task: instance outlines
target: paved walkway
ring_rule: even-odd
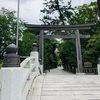
[[[26,100],[100,100],[100,76],[96,75],[76,75],[65,72],[62,71],[64,70],[59,69],[56,69],[52,70],[45,75],[37,77],[34,81],[28,96],[28,99]]]
[[[47,71],[46,75],[73,75],[73,74],[68,72],[62,69],[64,68],[61,67],[57,67],[59,68],[51,69],[49,73],[49,71]]]

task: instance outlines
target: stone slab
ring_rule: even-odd
[[[98,75],[78,75],[70,74],[66,72],[63,73],[61,69],[54,69],[47,73],[43,76],[37,77],[32,86],[32,90],[30,94],[30,99],[27,100],[100,100],[100,76]],[[57,74],[54,74],[55,73]]]

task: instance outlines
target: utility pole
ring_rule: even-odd
[[[20,0],[18,0],[18,4],[17,11],[17,28],[16,41],[16,45],[18,48],[18,41],[19,29],[19,12]]]

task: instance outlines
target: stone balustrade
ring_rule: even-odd
[[[41,69],[40,67],[38,55],[38,52],[36,48],[36,44],[35,43],[35,47],[32,47],[36,49],[32,51],[30,57],[26,58],[20,65],[20,59],[18,55],[16,53],[18,49],[14,44],[12,44],[7,47],[5,56],[3,62],[3,66],[0,71],[0,100],[26,100],[28,92],[29,92],[32,82],[34,79],[35,78],[39,75],[40,75],[40,73],[39,69]]]

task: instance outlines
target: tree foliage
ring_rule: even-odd
[[[59,57],[61,58],[62,62],[62,64],[65,70],[66,68],[69,69],[67,68],[73,64],[75,68],[76,64],[76,61],[77,63],[76,58],[76,53],[75,40],[74,39],[71,39],[67,40],[63,40],[65,41],[60,44],[59,45]]]
[[[71,19],[69,21],[70,24],[75,24],[90,23],[95,23],[95,27],[94,25],[90,30],[80,31],[82,34],[89,34],[91,35],[90,39],[86,40],[88,39],[81,39],[81,45],[83,57],[83,62],[88,61],[92,62],[94,68],[95,66],[96,68],[97,60],[100,56],[99,48],[98,45],[100,45],[100,41],[99,43],[100,40],[97,38],[99,38],[100,30],[100,20],[99,22],[97,11],[98,11],[98,7],[96,2],[92,2],[89,4],[84,4],[81,6],[75,7],[74,13],[72,17],[71,15]],[[94,41],[96,42],[93,42]]]
[[[31,51],[32,51],[32,47],[33,43],[37,43],[37,45],[39,45],[39,41],[38,40],[33,38],[34,35],[39,34],[38,31],[35,31],[31,32],[27,29],[26,29],[23,34],[23,36],[21,40],[19,42],[19,55],[24,56],[29,56]]]
[[[9,44],[14,43],[16,44],[16,39],[17,23],[17,17],[16,19],[15,14],[17,12],[13,11],[10,11],[4,8],[3,7],[0,11],[0,49],[1,47],[0,52],[0,58],[1,60],[3,56],[3,52],[4,53],[6,48]],[[24,56],[29,56],[30,53],[32,49],[32,45],[34,41],[35,42],[38,43],[36,39],[35,41],[32,37],[34,36],[34,33],[38,34],[36,33],[38,32],[32,32],[28,31],[28,30],[25,26],[25,22],[21,20],[19,20],[19,34],[18,34],[19,36],[18,45],[19,43],[18,48],[19,50],[18,51],[19,55]]]
[[[83,54],[83,61],[88,61],[92,62],[93,66],[96,67],[97,65],[97,61],[99,57],[100,59],[100,34],[96,35],[95,34],[88,40],[88,44],[86,45],[86,49]]]
[[[45,14],[42,20],[41,18],[41,21],[46,25],[63,25],[67,24],[68,19],[69,19],[72,14],[72,12],[70,12],[74,9],[71,7],[71,1],[69,1],[67,5],[64,5],[64,4],[63,0],[48,0],[50,1],[46,0],[45,0],[45,4],[44,2],[45,8],[42,10],[40,11]]]
[[[45,69],[52,68],[58,67],[57,66],[57,59],[55,51],[57,43],[57,41],[53,39],[52,40],[48,39],[45,40],[45,44],[44,47],[45,47],[44,51],[45,49],[44,54],[44,63]]]
[[[15,43],[16,37],[16,31],[17,27],[16,29],[17,25],[17,18],[15,16],[15,11],[10,11],[4,8],[3,7],[0,11],[0,58],[1,60],[3,56],[3,52],[4,53],[7,46],[12,43]],[[20,19],[19,30],[19,39],[22,35],[22,33],[24,29],[24,21],[23,23]]]
[[[81,6],[76,6],[74,9],[73,14],[69,20],[68,21],[69,24],[82,24],[85,23],[83,24],[88,23],[93,23],[97,22],[98,18],[97,13],[97,8],[98,10],[97,5],[97,3],[96,2],[92,2],[89,4],[84,4]]]

